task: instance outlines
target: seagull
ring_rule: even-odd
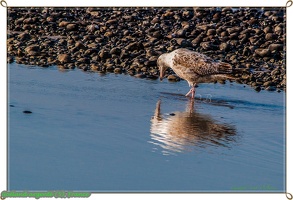
[[[170,67],[179,77],[186,80],[191,88],[189,92],[184,96],[189,96],[190,94],[193,99],[195,96],[195,88],[198,83],[212,82],[220,78],[229,77],[226,75],[234,73],[231,65],[227,63],[215,60],[203,54],[183,48],[179,48],[169,53],[165,53],[159,56],[157,60],[157,65],[160,71],[160,81],[164,78],[165,71]]]

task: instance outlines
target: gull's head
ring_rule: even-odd
[[[159,69],[160,73],[160,79],[162,82],[163,77],[164,79],[165,71],[169,68],[169,64],[167,62],[167,56],[168,54],[166,53],[164,54],[163,54],[160,56],[159,57],[157,60],[157,65]]]

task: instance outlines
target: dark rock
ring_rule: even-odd
[[[230,34],[226,31],[224,31],[220,33],[221,38],[222,37],[225,37],[229,35]]]
[[[263,29],[264,33],[267,33],[265,34],[269,33],[273,33],[273,29],[269,26],[268,26]]]
[[[28,18],[23,20],[23,24],[33,24],[35,22],[31,19],[33,18]]]
[[[96,49],[98,46],[98,44],[96,43],[91,43],[86,46],[89,48]]]
[[[216,34],[216,30],[214,29],[210,29],[207,31],[207,35],[209,35],[207,36],[214,35]]]
[[[96,55],[95,53],[97,53],[97,49],[88,49],[84,52],[84,56],[86,56],[91,57],[93,54]]]
[[[22,24],[24,19],[23,17],[20,18],[15,20],[15,24],[18,25]]]
[[[201,42],[200,45],[204,50],[215,50],[217,47],[218,46],[214,45],[210,42]]]
[[[115,47],[110,50],[110,54],[120,55],[121,51],[122,50],[118,47]]]
[[[269,81],[266,82],[262,85],[265,87],[271,86],[275,86],[275,84],[273,82]]]
[[[84,57],[77,59],[78,64],[79,63],[86,64],[90,64],[90,59],[85,57]]]
[[[284,45],[282,44],[270,44],[269,46],[269,50],[272,51],[283,51]]]
[[[182,13],[182,17],[185,19],[189,19],[193,17],[194,15],[192,11],[191,10],[187,10]]]
[[[255,52],[256,54],[262,57],[269,56],[270,56],[271,53],[269,49],[264,49],[258,48],[260,49],[256,49]]]
[[[114,73],[121,73],[122,72],[121,68],[115,68],[114,71]]]
[[[238,39],[239,35],[239,34],[240,33],[236,32],[234,33],[233,33],[228,36],[230,40],[233,40]]]
[[[226,84],[226,80],[219,80],[217,81],[221,84]]]
[[[41,55],[40,54],[40,49],[38,45],[32,45],[25,48],[26,55],[33,56]]]
[[[179,46],[180,44],[180,47],[184,47],[182,48],[192,46],[191,42],[190,42],[187,40],[183,38],[176,38],[176,41]]]
[[[56,18],[54,17],[50,16],[46,18],[46,21],[49,22],[55,22],[56,20]]]
[[[150,22],[153,24],[155,24],[161,21],[160,20],[158,17],[154,17],[154,19]]]
[[[98,54],[101,59],[106,59],[111,57],[109,53],[110,52],[105,51],[107,50],[101,49],[103,50],[100,50]]]
[[[12,56],[8,56],[7,61],[9,63],[13,63],[14,62],[14,58]]]
[[[75,47],[79,48],[80,49],[86,49],[85,45],[80,41],[78,41],[75,43]]]
[[[147,66],[155,66],[156,65],[156,61],[152,61],[148,60],[144,62],[144,65]]]
[[[186,33],[186,30],[182,29],[180,31],[179,29],[176,33],[176,36],[179,37],[185,37]]]
[[[282,25],[279,25],[275,27],[274,30],[275,34],[280,35],[283,33],[283,29]]]
[[[70,63],[67,65],[69,69],[75,69],[76,65],[75,67],[74,63]]]
[[[31,30],[32,28],[32,26],[27,24],[23,26],[23,30]]]
[[[112,19],[110,20],[109,20],[105,23],[108,24],[116,24],[117,23],[117,19]]]
[[[192,39],[192,44],[195,44],[196,45],[201,43],[203,39],[203,37],[204,36],[200,35],[198,37],[193,40]]]
[[[131,43],[125,47],[125,49],[130,51],[139,50],[143,48],[143,47],[142,43],[138,42],[135,42]]]
[[[162,38],[162,35],[160,31],[155,31],[152,35],[152,37],[157,38]]]
[[[31,39],[31,36],[27,33],[24,32],[24,33],[19,34],[18,37],[19,40],[23,41]]]
[[[150,79],[155,80],[159,78],[157,75],[146,75],[146,78]]]
[[[216,20],[217,21],[221,19],[221,12],[218,12],[213,15],[213,20]]]
[[[180,81],[180,78],[176,75],[171,75],[173,74],[170,75],[166,78],[170,81],[174,81],[175,82]]]
[[[268,16],[272,15],[272,11],[265,11],[263,15],[267,17],[270,17]]]
[[[257,86],[253,88],[258,92],[262,91],[261,90],[261,87],[260,86]]]
[[[266,40],[275,40],[277,37],[277,35],[272,33],[267,33],[265,37]]]
[[[66,28],[67,31],[77,31],[78,29],[78,25],[76,24],[71,23],[67,25]]]
[[[221,43],[219,47],[220,50],[223,51],[228,51],[230,47],[230,45],[226,43]]]
[[[62,21],[59,23],[59,27],[65,27],[71,22],[66,21]]]
[[[71,57],[67,54],[59,54],[57,58],[60,63],[67,63],[71,62]]]
[[[240,27],[233,27],[231,28],[227,28],[228,33],[231,34],[240,32],[242,28]]]
[[[222,12],[233,12],[232,8],[228,7],[224,7],[223,9],[222,7]]]
[[[114,35],[115,34],[111,31],[107,31],[104,35],[106,37],[113,37]]]
[[[274,86],[269,86],[265,88],[267,91],[276,91],[276,87]]]
[[[109,65],[106,67],[106,71],[113,72],[115,68],[114,67],[113,65]]]
[[[135,75],[134,76],[134,77],[139,78],[146,78],[146,75],[142,74],[137,74]]]
[[[280,75],[281,73],[282,72],[278,69],[274,69],[271,73],[272,76]]]
[[[92,64],[90,67],[91,70],[94,71],[99,71],[100,68],[99,65],[95,64]]]
[[[84,71],[88,71],[90,68],[87,66],[83,66],[81,69]]]
[[[160,54],[158,52],[151,49],[147,49],[149,50],[146,50],[146,56],[149,57],[153,56],[157,56]]]

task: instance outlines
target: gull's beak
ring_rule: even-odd
[[[162,81],[164,77],[164,73],[162,69],[160,71],[160,81]]]

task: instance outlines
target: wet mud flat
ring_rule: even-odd
[[[57,65],[61,69],[69,69],[79,68],[85,71],[94,71],[119,73],[125,73],[141,78],[158,79],[158,71],[156,62],[159,55],[180,48],[186,48],[203,53],[215,59],[230,63],[233,67],[245,69],[240,73],[236,74],[237,82],[251,85],[257,92],[262,90],[277,91],[285,90],[286,86],[285,52],[286,24],[286,14],[284,9],[280,8],[155,8],[148,7],[113,8],[9,8],[8,9],[8,62],[15,62],[19,64],[45,66]],[[180,80],[170,69],[165,77],[176,82]]]

